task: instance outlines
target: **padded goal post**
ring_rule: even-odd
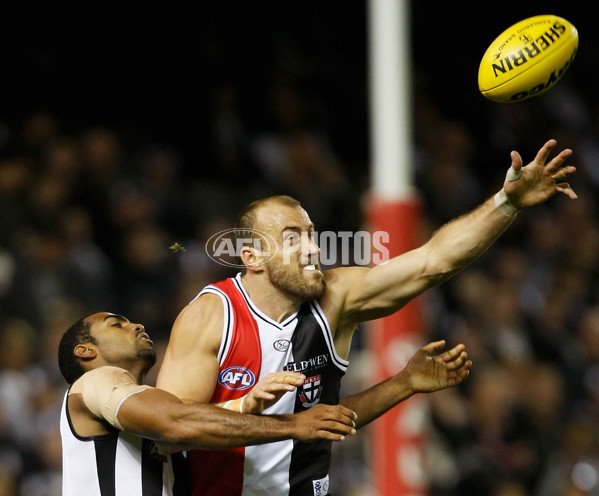
[[[413,161],[411,91],[411,58],[409,0],[368,0],[368,22],[370,109],[371,181],[369,196],[365,204],[365,215],[369,232],[387,231],[389,258],[419,246],[420,199],[413,187]],[[370,425],[370,455],[373,483],[378,496],[421,496],[427,494],[423,447],[426,434],[427,413],[425,400],[417,395],[392,409]],[[369,323],[368,335],[370,352],[373,359],[373,382],[379,382],[402,369],[411,355],[421,346],[422,324],[417,298],[398,312],[388,317]]]

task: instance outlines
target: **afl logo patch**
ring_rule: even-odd
[[[273,346],[275,350],[282,352],[286,352],[290,347],[290,341],[286,339],[280,339],[273,342]]]
[[[253,386],[255,382],[255,377],[251,370],[244,367],[237,366],[233,366],[222,371],[219,375],[218,383],[230,390],[242,390],[247,389]]]

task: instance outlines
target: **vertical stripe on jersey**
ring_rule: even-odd
[[[142,439],[125,432],[120,432],[121,441],[117,445],[117,449],[115,459],[115,473],[117,494],[120,496],[126,494],[132,496],[141,493],[141,449]]]
[[[115,464],[118,436],[111,436],[106,438],[95,439],[93,442],[95,451],[98,477],[98,481],[100,488],[100,494],[103,496],[116,496],[115,473]]]
[[[142,494],[145,496],[162,496],[163,474],[163,461],[151,455],[154,444],[154,442],[147,439],[142,439],[142,458],[141,462],[142,466]]]
[[[177,453],[170,454],[172,466],[172,475],[174,478],[174,484],[172,484],[173,490],[173,496],[189,496],[191,493],[189,471],[190,470],[188,460],[184,452]],[[167,485],[166,487],[171,487]]]
[[[317,402],[324,404],[338,404],[340,395],[340,384],[347,367],[347,362],[339,357],[334,349],[331,331],[325,318],[318,312],[319,308],[316,304],[308,302],[300,308],[297,327],[292,338],[293,354],[295,359],[300,358],[307,361],[307,365],[301,372],[306,376],[308,381],[312,377],[320,377],[320,395]],[[329,474],[332,441],[319,440],[311,443],[295,441],[291,457],[289,472],[290,487],[289,496],[298,496],[315,495],[313,481],[326,478]],[[294,412],[301,412],[311,407],[305,405],[301,398],[303,386],[297,388]],[[325,365],[321,365],[316,360],[314,364],[309,364],[309,360],[315,357],[326,357],[330,361]]]
[[[234,288],[230,279],[204,288],[199,294],[211,293],[219,296],[223,303],[224,312],[223,331],[218,357],[220,369],[219,373],[229,366],[244,368],[253,373],[256,381],[259,376],[261,358],[257,326],[247,311],[247,306],[238,292]],[[193,496],[236,496],[242,493],[245,455],[245,447],[241,447],[228,450],[190,450],[187,455],[191,467],[190,476]],[[217,382],[210,403],[216,403],[238,398],[246,394],[248,390],[235,387],[229,388]],[[243,349],[245,356],[241,361],[231,361],[235,349]]]
[[[152,450],[142,448],[154,443],[135,435],[114,429],[108,434],[100,436],[79,436],[74,429],[67,409],[68,393],[66,393],[61,412],[60,427],[62,441],[63,475],[63,496],[171,496],[174,476],[171,468],[170,457],[166,457],[164,462],[152,455]],[[186,488],[176,494],[187,495]]]
[[[229,299],[225,293],[215,286],[208,286],[199,293],[198,297],[206,293],[214,294],[220,297],[222,301],[224,314],[223,315],[223,333],[217,357],[220,364],[227,355],[231,342],[232,332],[234,320],[234,316]]]

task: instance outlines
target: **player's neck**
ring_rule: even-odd
[[[281,322],[291,315],[296,312],[302,303],[300,299],[294,297],[282,291],[274,286],[263,278],[251,274],[247,274],[242,277],[241,281],[252,301],[265,315],[277,322]]]
[[[142,385],[149,368],[147,364],[138,358],[134,360],[126,360],[118,362],[110,363],[106,363],[106,365],[110,365],[122,368],[130,372],[137,382],[137,383]]]

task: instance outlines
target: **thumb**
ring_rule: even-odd
[[[441,341],[437,341],[429,343],[425,346],[422,348],[427,354],[431,354],[444,348],[445,344],[445,340],[439,340]]]
[[[517,151],[512,151],[510,155],[511,157],[511,166],[508,170],[506,176],[506,182],[516,181],[521,175],[521,171],[523,163],[522,159],[520,155]]]

